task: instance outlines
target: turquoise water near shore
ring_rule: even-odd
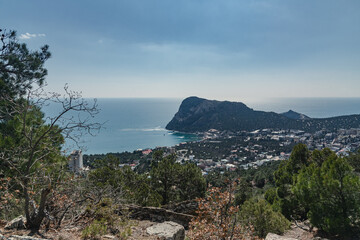
[[[179,108],[182,99],[145,99],[137,98],[129,99],[119,98],[117,99],[98,99],[98,104],[101,111],[96,117],[94,121],[104,123],[104,127],[95,137],[87,135],[83,137],[80,145],[85,146],[84,151],[87,154],[132,151],[139,149],[153,148],[159,146],[172,146],[182,142],[193,141],[200,140],[196,135],[172,132],[165,129],[166,124],[170,121]],[[279,98],[259,102],[243,102],[254,110],[273,111],[279,113],[287,111],[290,109],[307,115],[314,118],[319,118],[353,114],[360,114],[360,98]],[[49,114],[54,113],[55,109],[51,106],[45,109],[45,113]],[[78,147],[67,141],[67,146],[70,150]]]
[[[138,98],[128,99],[120,98],[118,99],[97,99],[98,106],[100,110],[100,114],[96,115],[95,122],[104,123],[102,129],[94,136],[88,135],[82,136],[80,144],[85,154],[97,154],[113,152],[133,151],[139,149],[154,148],[160,146],[173,146],[179,143],[190,141],[195,141],[201,139],[193,134],[185,134],[169,131],[165,129],[166,124],[169,122],[177,111],[181,103],[182,99],[142,99]],[[67,141],[66,148],[69,151],[79,148],[71,141]],[[44,110],[49,115],[56,113],[56,107],[51,105]],[[92,102],[91,98],[86,100]]]

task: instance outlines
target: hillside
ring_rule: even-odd
[[[170,122],[167,124],[166,129],[171,130],[185,132],[202,132],[211,129],[237,131],[245,130],[249,131],[266,128],[283,129],[299,129],[312,132],[325,128],[331,130],[343,128],[356,128],[360,127],[360,115],[355,115],[318,119],[309,119],[305,117],[299,117],[293,118],[272,112],[256,111],[248,107],[244,104],[240,102],[236,102],[209,100],[196,97],[190,97],[183,100],[178,111]]]
[[[297,119],[302,120],[309,119],[311,118],[303,114],[293,111],[294,110],[289,110],[288,112],[280,113],[284,116],[291,119]]]

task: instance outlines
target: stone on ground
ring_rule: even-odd
[[[282,236],[272,233],[268,233],[265,239],[266,240],[296,240],[298,239],[287,237]]]
[[[147,228],[146,231],[149,235],[156,235],[161,240],[184,240],[185,238],[185,230],[183,226],[174,222],[169,221],[165,221],[167,222],[159,223]]]
[[[9,236],[8,240],[48,240],[46,239],[39,238],[28,236],[20,236],[14,235],[10,237]]]
[[[6,224],[5,229],[25,229],[25,224],[26,218],[22,215],[14,219]]]

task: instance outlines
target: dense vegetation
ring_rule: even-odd
[[[360,115],[356,115],[336,117],[321,119],[295,119],[289,118],[283,115],[272,112],[255,111],[242,103],[223,101],[214,101],[193,97],[189,97],[184,100],[174,118],[166,125],[166,129],[184,132],[203,132],[211,129],[235,131],[239,131],[243,130],[250,131],[267,128],[278,129],[298,129],[310,132],[314,132],[324,128],[331,131],[336,129],[345,128],[360,128]]]
[[[275,188],[268,190],[265,196],[275,209],[280,209],[283,214],[289,219],[304,219],[308,218],[313,225],[326,232],[333,234],[345,235],[359,233],[358,225],[360,210],[360,183],[359,172],[356,172],[352,166],[359,156],[352,155],[348,158],[339,157],[333,152],[328,149],[309,151],[305,145],[299,144],[294,149],[289,160],[283,163],[275,173]]]

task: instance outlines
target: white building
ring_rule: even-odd
[[[74,150],[70,155],[69,166],[70,170],[74,172],[78,172],[82,170],[83,168],[83,158],[82,151],[80,150]]]

